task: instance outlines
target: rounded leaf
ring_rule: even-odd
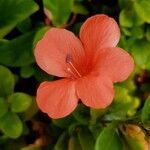
[[[24,66],[26,67],[22,67],[20,71],[20,74],[22,78],[27,78],[31,77],[34,73],[34,68],[31,66]]]
[[[21,93],[17,92],[19,93],[15,93],[10,96],[9,99],[11,106],[11,110],[14,112],[18,112],[16,113],[21,112],[22,112],[28,109],[31,104],[32,100],[31,96],[28,95],[24,93],[19,92]]]
[[[134,8],[138,16],[143,19],[146,23],[150,23],[150,11],[149,7],[150,9],[150,4],[149,0],[144,0],[140,1],[142,0],[137,0],[136,2],[135,0],[134,7]]]
[[[0,98],[0,117],[2,117],[7,111],[7,105],[3,98]]]
[[[0,118],[0,128],[6,136],[10,137],[11,138],[18,138],[21,134],[23,130],[23,125],[20,119],[15,113],[11,112],[7,112],[4,116],[3,114],[3,117]]]
[[[14,76],[10,71],[10,70],[5,67],[0,65],[0,96],[4,97],[9,95],[13,93],[15,82],[15,80]]]
[[[126,27],[132,27],[133,25],[133,19],[130,17],[131,13],[125,9],[123,9],[120,13],[119,17],[119,21],[121,25],[121,26]]]

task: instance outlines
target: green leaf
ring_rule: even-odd
[[[144,22],[136,13],[132,7],[129,9],[123,9],[120,14],[119,17],[119,22],[121,26],[126,27],[130,27],[142,25]]]
[[[95,150],[109,150],[113,148],[115,150],[122,150],[122,144],[121,140],[119,136],[116,132],[116,123],[113,123],[111,124],[103,129],[103,130],[98,137],[96,141]]]
[[[0,117],[1,117],[6,113],[8,109],[7,104],[5,100],[6,99],[4,99],[0,97]]]
[[[145,123],[149,123],[150,121],[150,97],[148,97],[145,102],[144,106],[142,110],[141,117],[142,122]]]
[[[75,111],[74,110],[73,115],[77,121],[78,121],[82,124],[88,124],[90,119],[90,114],[89,109],[85,106],[81,104],[79,104]]]
[[[81,127],[81,123],[77,122],[76,122],[72,124],[71,124],[68,129],[69,135],[73,135],[76,134],[77,130]]]
[[[130,28],[122,27],[121,29],[123,33],[127,36],[131,36],[131,33]],[[133,29],[133,28],[132,27],[132,29]]]
[[[12,40],[3,42],[0,43],[0,63],[1,63],[8,66],[16,67],[25,66],[30,64],[34,62],[34,58],[32,50],[33,50],[33,40],[35,32],[29,32],[31,33],[27,33]]]
[[[61,128],[68,128],[69,126],[70,125],[75,122],[75,120],[73,116],[71,115],[68,116],[64,118],[58,119],[53,119],[52,122],[57,126]]]
[[[141,17],[145,22],[150,23],[150,1],[148,0],[138,0],[134,2],[134,6],[135,10],[139,17]]]
[[[128,45],[125,43],[127,43],[126,36],[122,34],[119,42],[118,46],[123,48],[127,50],[128,49]]]
[[[119,5],[121,8],[125,8],[130,6],[131,5],[131,1],[129,0],[119,0]]]
[[[13,93],[15,84],[15,80],[14,75],[9,71],[10,70],[5,67],[0,65],[0,96],[4,97],[9,95]]]
[[[111,120],[116,119],[116,120],[118,119],[122,119],[126,117],[127,113],[128,112],[131,107],[132,109],[133,102],[133,98],[128,94],[128,90],[125,88],[118,86],[116,86],[115,89],[116,90],[115,99],[112,104],[109,108],[108,110],[108,114],[104,116],[106,117],[104,118],[107,118],[107,120]]]
[[[47,30],[51,28],[49,26],[45,26],[40,28],[39,28],[35,34],[34,40],[33,41],[33,45],[36,45],[38,41],[42,38],[46,31],[49,31]]]
[[[107,107],[106,109],[92,109],[91,107],[90,111],[91,119],[91,123],[94,124],[98,121],[99,121],[99,119],[108,111]]]
[[[10,102],[11,109],[12,111],[17,113],[22,112],[29,108],[29,107],[31,104],[32,100],[31,96],[28,95],[24,93],[18,92],[13,94],[9,97],[8,101]]]
[[[142,39],[144,36],[144,31],[142,27],[141,26],[139,27],[134,27],[131,29],[131,33],[134,38],[138,39]]]
[[[45,81],[48,80],[46,81],[53,80],[54,76],[48,74],[42,70],[38,67],[36,66],[34,69],[34,75],[36,79],[36,80],[41,81],[39,82]]]
[[[25,122],[26,121],[31,120],[31,117],[32,119],[34,115],[38,112],[38,109],[36,101],[32,96],[32,100],[33,99],[29,108],[25,111],[21,113],[21,116]]]
[[[79,35],[79,33],[81,26],[83,23],[81,22],[77,22],[79,23],[76,23],[73,25],[72,32],[76,34],[77,35]]]
[[[61,135],[57,141],[56,146],[55,144],[54,150],[67,150],[68,147],[68,143],[69,137],[68,133],[65,132],[62,134]]]
[[[87,15],[89,12],[85,6],[80,3],[75,3],[72,8],[72,12],[76,14]]]
[[[18,1],[11,0],[7,0],[7,2],[4,0],[0,0],[0,31],[0,38],[4,37],[6,35],[20,22],[27,18],[32,14],[37,11],[39,7],[38,6],[33,0],[16,0]]]
[[[43,0],[44,4],[45,9],[46,7],[45,11],[49,11],[50,12],[45,14],[47,14],[51,13],[52,15],[52,20],[54,25],[56,26],[60,26],[65,25],[68,20],[70,16],[74,1],[75,0],[68,0],[70,1],[66,0]],[[51,16],[46,16],[50,19]]]
[[[34,73],[34,68],[31,66],[25,66],[20,68],[22,69],[20,71],[21,77],[26,78],[27,78],[31,77]]]
[[[149,52],[150,46],[150,42],[149,42],[144,39],[140,40],[137,40],[132,44],[131,49],[132,54],[134,57],[134,59],[136,63],[139,67],[143,69],[147,69],[150,70],[149,62],[150,54],[150,50]]]
[[[85,128],[84,130],[84,128],[80,128],[78,132],[78,136],[82,149],[83,150],[94,150],[94,147],[95,143],[94,138],[91,132]]]
[[[133,25],[133,21],[131,15],[132,12],[130,11],[128,11],[124,9],[120,12],[119,18],[119,22],[121,26],[128,27],[132,27]]]
[[[24,33],[28,32],[31,28],[32,27],[32,23],[30,18],[28,18],[26,19],[21,22],[17,24],[17,30],[18,28],[20,32]]]
[[[4,116],[3,114],[3,117],[0,118],[0,128],[6,136],[10,137],[11,138],[18,138],[21,134],[23,130],[23,125],[21,121],[17,115],[15,113],[11,112],[7,112]]]
[[[96,123],[98,124],[90,125],[89,128],[94,138],[94,139],[98,139],[96,138],[100,135],[99,134],[103,129],[104,128],[102,124],[100,124]]]

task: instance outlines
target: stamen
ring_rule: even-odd
[[[69,73],[76,75],[74,74],[75,72],[77,76],[78,74],[78,77],[83,77],[81,75],[75,67],[72,62],[73,60],[72,56],[69,54],[67,54],[66,59],[66,63],[69,64],[69,68],[68,66],[67,71],[71,72]],[[73,72],[74,72],[74,73],[73,74]]]
[[[67,54],[66,59],[66,63],[72,62],[73,59],[71,55],[69,54]]]
[[[75,72],[75,74],[76,72],[78,76],[81,77],[82,77],[78,71],[74,66],[72,63],[73,62],[68,62],[68,64],[72,67]]]

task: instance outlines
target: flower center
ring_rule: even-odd
[[[66,59],[67,66],[67,70],[71,76],[73,78],[77,78],[82,77],[82,76],[76,68],[74,64],[73,63],[73,59],[71,55],[69,54],[67,54]]]

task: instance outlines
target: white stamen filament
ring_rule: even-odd
[[[71,68],[67,68],[67,70],[72,72],[71,69],[72,68],[74,72],[80,77],[82,77],[80,73],[78,71],[74,66],[72,63],[73,62],[68,62],[68,63],[71,67]]]

